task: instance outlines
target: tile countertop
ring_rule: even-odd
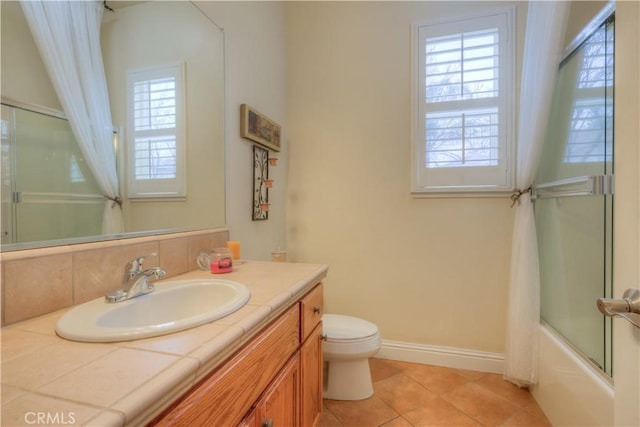
[[[289,307],[326,276],[328,266],[316,264],[279,263],[250,261],[234,267],[234,271],[218,277],[244,283],[251,292],[251,299],[243,308],[222,319],[188,330],[158,337],[118,343],[78,343],[59,338],[55,333],[56,322],[68,309],[62,310],[5,327],[2,331],[2,395],[2,426],[37,425],[74,425],[105,426],[140,425],[150,420],[183,394],[253,336],[265,325]],[[209,272],[193,271],[167,280],[212,277]]]

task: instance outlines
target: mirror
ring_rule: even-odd
[[[224,45],[223,31],[192,3],[184,1],[129,1],[106,2],[114,11],[105,10],[101,30],[101,45],[109,95],[112,120],[117,131],[117,156],[125,231],[116,235],[101,235],[101,209],[97,209],[104,201],[89,176],[80,186],[77,178],[90,174],[77,150],[61,139],[70,135],[68,124],[60,116],[61,107],[43,65],[18,1],[1,1],[2,101],[2,251],[218,227],[225,225],[224,162]],[[181,63],[184,83],[186,154],[186,195],[132,197],[127,178],[131,176],[132,159],[127,153],[131,138],[127,118],[128,99],[127,78],[128,72]],[[58,173],[50,170],[61,158],[66,182],[43,190]],[[37,129],[41,122],[51,122],[51,128]]]

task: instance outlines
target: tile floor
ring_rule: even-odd
[[[381,426],[388,427],[433,426],[495,426],[550,427],[551,425],[529,392],[504,381],[500,375],[372,358],[370,362],[375,395],[363,401],[339,401],[325,399],[320,427],[370,427]]]

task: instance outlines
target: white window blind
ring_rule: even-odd
[[[414,63],[416,77],[414,95],[416,100],[414,113],[413,192],[508,191],[512,188],[513,134],[513,44],[510,36],[513,32],[513,8],[508,8],[488,14],[443,22],[421,24],[414,26]]]
[[[428,113],[426,120],[426,142],[427,146],[426,161],[426,168],[449,167],[498,166],[499,160],[498,112],[496,108],[487,108],[485,109],[467,109],[459,111],[452,111]]]
[[[426,43],[426,102],[430,103],[478,98],[497,97],[499,93],[498,86],[498,65],[499,61],[498,38],[498,30],[494,28],[488,30],[437,37],[427,38]]]
[[[184,105],[183,101],[184,91],[183,64],[172,65],[132,71],[128,73],[129,98],[130,159],[129,168],[129,197],[173,197],[186,195],[184,161],[185,157],[184,116]]]

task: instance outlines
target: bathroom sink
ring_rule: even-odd
[[[218,279],[193,279],[156,282],[154,292],[117,303],[109,303],[100,298],[75,307],[65,314],[57,323],[56,332],[61,337],[75,341],[92,342],[107,342],[126,341],[157,336],[192,328],[226,316],[244,306],[250,298],[250,293],[246,286],[236,282]]]

